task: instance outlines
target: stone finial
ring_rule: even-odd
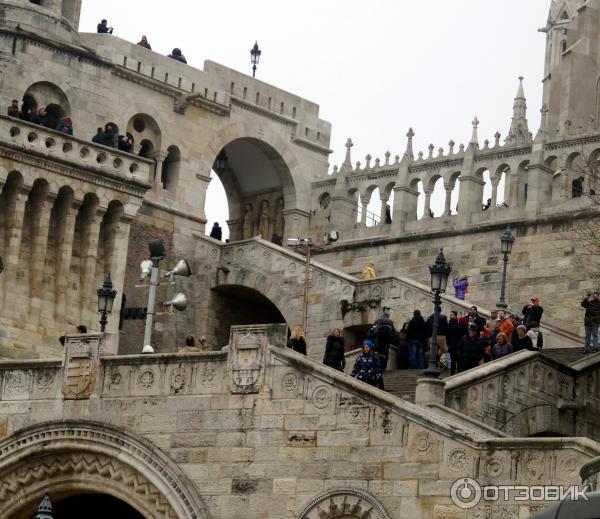
[[[501,144],[500,143],[501,133],[500,132],[496,132],[494,136],[495,138],[495,142],[494,146],[497,147]]]
[[[420,151],[418,153],[418,160],[423,160],[423,153],[424,152]]]
[[[358,161],[356,163],[355,171],[360,171],[361,167],[361,163],[362,162]]]
[[[443,157],[444,155],[444,148],[442,147],[441,146],[438,150],[438,157]]]
[[[430,160],[433,156],[434,145],[432,144],[431,143],[428,147],[429,153],[428,157]]]
[[[478,146],[479,141],[478,140],[478,125],[481,123],[476,115],[473,121],[472,120],[473,129],[472,136],[470,142],[470,144],[477,146]]]
[[[338,167],[339,166],[335,165],[333,167],[333,173],[334,175],[338,173]]]
[[[464,144],[460,144],[459,149],[459,153],[464,153],[465,149],[465,145]]]
[[[484,149],[489,149],[489,145],[490,143],[489,139],[485,139],[484,142]]]
[[[400,157],[397,153],[394,158],[394,164],[399,164],[400,160]]]
[[[522,75],[519,79],[518,91],[514,100],[513,109],[513,114],[511,122],[511,126],[507,137],[504,142],[510,146],[519,146],[531,144],[530,132],[529,132],[527,116],[527,107],[523,84],[523,79]]]
[[[454,154],[454,150],[455,142],[456,141],[450,140],[448,144],[449,144],[449,155],[453,155]]]
[[[352,139],[350,138],[349,137],[345,145],[346,149],[345,159],[343,163],[342,164],[341,171],[352,171],[351,149],[354,145]]]
[[[385,166],[388,166],[390,162],[391,153],[388,151],[386,151],[385,154]]]
[[[375,161],[375,168],[380,168],[380,158],[376,158]]]
[[[410,161],[414,160],[413,145],[413,137],[415,136],[415,132],[414,132],[412,127],[410,127],[406,135],[407,139],[407,145],[405,153],[405,157]]]
[[[367,169],[367,170],[371,168],[371,165],[370,165],[372,157],[370,154],[367,154],[365,158],[366,160],[365,168]]]

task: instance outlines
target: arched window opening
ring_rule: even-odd
[[[161,131],[157,123],[152,116],[142,113],[140,113],[133,116],[128,123],[125,132],[131,134],[136,141],[143,145],[145,140],[148,143],[138,152],[139,156],[146,158],[152,158],[152,153],[156,150],[161,150]],[[147,146],[150,142],[150,147]]]
[[[56,129],[61,121],[66,117],[70,117],[71,111],[69,101],[64,93],[58,86],[48,82],[39,82],[30,86],[24,94],[22,100],[23,102],[22,111],[26,120],[34,122],[51,129]],[[39,114],[40,109],[46,109],[46,115]],[[40,119],[36,119],[39,115]]]
[[[496,204],[498,206],[500,206],[506,202],[507,175],[506,171],[501,173],[499,182],[497,187]]]
[[[417,221],[423,218],[425,211],[425,195],[424,186],[423,182],[419,180],[417,184],[418,193],[417,208]]]
[[[42,2],[42,0],[29,0],[30,2],[31,3],[37,5],[41,5],[39,6],[43,5]]]
[[[430,208],[433,213],[433,217],[439,217],[444,215],[445,205],[445,199],[446,193],[444,185],[444,180],[440,176],[434,184],[434,188],[431,195],[430,204]]]
[[[145,139],[140,142],[140,149],[138,153],[139,156],[144,158],[148,158],[149,159],[153,157],[154,151],[154,145],[150,140],[146,139]]]
[[[206,193],[205,213],[208,223],[206,227],[206,235],[210,233],[214,222],[218,222],[222,228],[222,241],[228,241],[230,234],[229,228],[226,224],[229,219],[229,207],[226,192],[223,184],[215,171],[211,171],[210,175],[211,181],[208,186]]]
[[[460,195],[460,182],[459,178],[456,178],[454,184],[450,197],[450,215],[454,215],[458,214],[458,207]]]
[[[178,182],[180,163],[181,158],[179,149],[175,146],[170,146],[168,149],[168,154],[163,163],[161,175],[161,182],[164,189],[172,193],[176,192]]]
[[[492,185],[491,178],[489,170],[484,170],[482,178],[485,184],[483,188],[483,194],[481,203],[482,205],[482,209],[486,210],[490,208],[492,204]]]
[[[371,227],[377,225],[379,222],[379,216],[381,209],[380,191],[377,187],[372,193],[367,209],[368,210],[366,223],[367,227]]]

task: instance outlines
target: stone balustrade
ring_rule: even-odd
[[[5,143],[30,154],[43,156],[49,159],[69,163],[75,168],[92,171],[118,179],[146,184],[150,182],[153,162],[138,156],[122,152],[116,149],[81,140],[63,133],[17,119],[4,116],[0,116],[0,144]]]

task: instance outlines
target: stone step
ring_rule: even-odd
[[[548,357],[554,360],[562,363],[568,365],[573,363],[579,360],[586,355],[583,352],[583,346],[580,348],[553,348],[545,349],[541,352]]]
[[[421,376],[423,372],[422,368],[421,369],[398,370],[386,371],[384,375],[385,390],[395,396],[403,398],[414,403],[417,383],[417,378]],[[451,375],[449,370],[442,370],[439,378],[445,378]]]

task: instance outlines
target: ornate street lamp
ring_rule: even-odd
[[[262,52],[259,48],[257,43],[256,41],[253,47],[250,51],[251,57],[251,61],[253,73],[253,79],[255,76],[256,70],[259,63],[260,57]]]
[[[424,375],[436,378],[441,374],[437,364],[437,332],[439,320],[439,316],[441,312],[441,294],[446,291],[448,279],[452,269],[451,265],[447,263],[441,248],[433,266],[429,267],[431,279],[431,289],[434,294],[434,317],[433,321],[431,342],[429,364],[428,368],[424,371]]]
[[[511,231],[510,226],[508,226],[505,232],[501,237],[501,251],[503,254],[503,271],[501,287],[500,299],[497,307],[501,309],[506,309],[508,306],[505,301],[506,279],[507,271],[507,267],[509,259],[515,239]]]
[[[97,290],[98,302],[98,312],[101,316],[100,324],[101,326],[101,332],[105,332],[107,322],[107,315],[111,314],[113,305],[117,292],[113,290],[113,286],[109,272],[106,276],[103,286]]]
[[[37,513],[34,517],[34,519],[53,519],[53,511],[52,506],[49,495],[46,494],[38,507]]]

